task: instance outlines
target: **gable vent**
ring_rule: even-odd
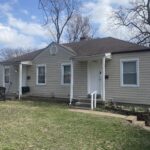
[[[50,48],[50,52],[49,50],[50,54],[50,55],[55,56],[57,54],[58,50],[57,46],[56,45],[52,45]]]

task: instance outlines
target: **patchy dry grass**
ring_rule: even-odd
[[[0,102],[0,150],[57,150],[150,150],[150,132],[145,131],[141,129],[127,125],[123,121],[118,119],[110,118],[99,117],[91,115],[69,112],[65,104],[59,104],[39,102],[12,102],[9,101],[5,102]]]

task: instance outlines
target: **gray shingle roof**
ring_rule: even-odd
[[[31,61],[32,60],[44,50],[45,49],[42,49],[28,53],[25,54],[18,57],[13,58],[2,62],[3,63],[13,63],[17,62],[15,63],[22,61]]]
[[[79,42],[75,42],[71,43],[61,44],[64,48],[66,48],[64,47],[74,50],[78,57],[79,56],[89,56],[96,55],[104,53],[119,53],[130,52],[137,51],[135,52],[144,51],[150,50],[150,48],[143,46],[118,39],[112,38],[113,37],[109,37],[107,38],[101,38],[85,40]],[[45,49],[42,49],[29,53],[23,55],[9,60],[4,61],[1,63],[13,63],[23,61],[30,61],[32,60],[44,50],[47,48],[43,48]]]
[[[66,44],[62,44],[72,49],[76,52],[78,56],[88,56],[95,55],[103,53],[113,53],[126,52],[137,51],[146,50],[150,50],[150,48],[136,44],[121,40],[110,37],[106,38],[101,38],[88,40],[84,40],[79,42],[75,42]]]

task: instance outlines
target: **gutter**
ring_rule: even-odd
[[[124,51],[112,52],[112,54],[117,54],[128,53],[141,52],[149,52],[150,51],[150,47],[149,49],[145,49],[137,50],[128,51]]]

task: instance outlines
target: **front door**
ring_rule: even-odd
[[[91,92],[97,91],[98,94],[101,94],[101,68],[100,68],[101,66],[99,61],[90,61],[92,62],[88,62],[88,94],[93,93]]]

